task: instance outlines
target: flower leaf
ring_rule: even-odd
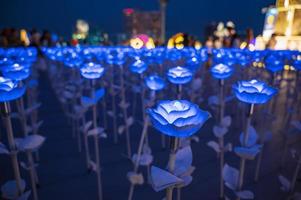
[[[235,193],[237,197],[240,197],[242,199],[254,199],[254,193],[251,191],[245,190],[243,191],[239,191]]]
[[[213,149],[216,153],[220,153],[221,151],[220,147],[218,143],[214,141],[210,141],[206,144]]]
[[[173,186],[179,184],[183,182],[183,180],[175,176],[169,172],[161,169],[157,167],[153,166],[151,168],[152,188],[157,192],[165,189],[171,186]]]
[[[235,168],[232,167],[227,164],[225,164],[223,170],[223,176],[225,183],[225,184],[228,188],[232,190],[236,190],[238,182],[239,176],[239,171]]]

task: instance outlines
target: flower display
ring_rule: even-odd
[[[25,87],[18,87],[18,83],[13,81],[13,80],[7,78],[1,77],[0,78],[0,102],[7,102],[19,98],[23,95],[25,91]]]
[[[293,63],[293,67],[297,70],[301,70],[301,60],[295,60]]]
[[[147,68],[147,67],[146,63],[139,59],[137,59],[134,63],[129,66],[130,71],[132,71],[134,73],[142,74]]]
[[[232,86],[233,90],[236,97],[241,101],[246,103],[255,104],[263,104],[270,100],[277,92],[277,89],[274,88],[269,86],[264,82],[253,79],[254,80],[246,81],[239,81]]]
[[[104,73],[104,69],[100,64],[96,64],[92,62],[87,63],[84,67],[80,68],[81,75],[86,78],[89,79],[96,79],[101,77]]]
[[[273,55],[266,58],[265,63],[265,68],[274,73],[279,71],[283,70],[284,66],[284,63],[281,58],[279,58],[274,55]]]
[[[185,68],[183,67],[178,66],[170,69],[169,69],[167,73],[167,77],[170,82],[174,84],[184,84],[190,82],[192,80],[193,74],[188,68]]]
[[[160,77],[156,75],[152,75],[145,78],[145,83],[147,87],[151,90],[157,91],[162,89],[164,88],[166,84],[164,80]]]
[[[228,65],[222,64],[220,64],[222,63],[215,65],[211,67],[210,71],[213,77],[217,79],[226,79],[230,77],[233,73],[233,68]]]
[[[211,116],[209,112],[201,110],[197,105],[190,102],[186,100],[164,100],[166,101],[161,101],[157,104],[156,108],[152,108],[148,109],[148,113],[150,117],[152,123],[154,127],[162,133],[166,135],[177,137],[188,137],[196,133],[202,126]]]
[[[30,74],[30,70],[29,67],[24,66],[17,63],[14,64],[6,68],[2,71],[4,77],[14,80],[20,81],[28,78]]]

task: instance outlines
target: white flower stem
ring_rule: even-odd
[[[27,92],[27,101],[28,107],[30,107],[34,105],[35,90],[33,89],[29,89]],[[30,115],[30,122],[32,127],[36,124],[37,120],[37,111],[33,111]],[[34,152],[36,160],[38,161],[40,160],[39,155],[39,150],[37,150]],[[37,128],[33,128],[33,134],[38,134],[37,132]]]
[[[179,101],[182,97],[182,84],[178,84],[177,87],[177,98]]]
[[[123,110],[123,114],[125,125],[126,142],[127,146],[127,154],[128,158],[131,158],[131,145],[130,140],[129,127],[127,123],[127,118],[128,116],[127,111],[127,107],[126,109],[123,105],[122,112]],[[123,66],[120,66],[120,77],[121,91],[121,95],[122,103],[126,104],[125,92],[124,79],[124,71]]]
[[[113,120],[113,136],[114,136],[113,140],[114,144],[117,144],[118,142],[117,125],[116,120],[116,100],[115,96],[114,81],[114,66],[111,66],[112,71],[111,74],[110,84],[113,92],[112,95],[112,104]]]
[[[136,159],[134,163],[134,173],[137,173],[138,171],[139,166],[139,162],[140,160],[143,147],[144,142],[147,134],[148,124],[148,119],[146,116],[144,123],[143,129],[140,139],[138,149],[137,155]],[[132,200],[135,185],[132,182],[130,188],[129,193],[128,200]]]
[[[101,178],[100,165],[99,152],[99,148],[98,135],[96,134],[95,133],[94,138],[95,153],[96,167],[97,180],[98,196],[98,200],[102,200],[102,187]],[[93,106],[93,124],[94,128],[97,128],[97,104],[96,102]],[[95,96],[95,83],[93,79],[92,81],[92,98],[96,97]]]
[[[105,98],[106,98],[104,95],[103,99],[104,98],[102,102],[103,113],[102,111],[103,115],[104,130],[105,129],[107,128],[107,117],[106,112],[107,114],[107,108]],[[105,88],[105,84],[103,83],[102,82],[102,87]]]
[[[175,163],[177,147],[178,147],[179,139],[175,137],[171,137],[170,140],[171,138],[171,147],[169,157],[168,168],[169,172],[173,173],[175,168]],[[168,187],[166,191],[166,200],[172,200],[174,186],[170,186],[172,187]]]
[[[143,74],[140,74],[141,84],[141,89],[142,87],[141,92],[141,103],[142,107],[143,121],[145,118],[145,105],[144,101],[145,97],[145,91],[144,82],[144,78]]]
[[[299,157],[296,168],[294,172],[294,173],[291,183],[290,192],[293,193],[294,191],[297,179],[301,166],[301,156],[299,156]]]
[[[177,200],[181,200],[181,188],[177,188]]]
[[[262,147],[257,159],[256,168],[255,172],[254,181],[257,182],[259,178],[259,174],[260,172],[261,166],[263,155],[264,143],[260,144],[262,145]]]
[[[33,198],[34,200],[38,200],[38,196],[37,191],[35,177],[35,168],[33,159],[32,154],[32,153],[29,149],[28,151],[27,149],[26,154],[28,161],[29,167],[30,177],[31,183],[33,194]]]
[[[82,149],[82,144],[80,131],[79,126],[79,121],[78,120],[80,119],[76,119],[75,122],[76,136],[77,136],[78,148],[79,153],[81,153]]]
[[[221,199],[224,198],[224,181],[223,176],[224,158],[224,136],[222,136],[217,140],[219,140],[220,152],[220,197]],[[220,121],[220,126],[224,117],[224,84],[224,80],[222,79],[219,80],[220,90],[220,117],[219,115]]]
[[[88,170],[90,170],[91,169],[90,164],[90,150],[87,136],[87,132],[84,132],[83,135],[84,140],[84,144],[86,159],[86,165]],[[85,114],[82,119],[83,124],[83,128],[84,127],[86,123],[86,119]]]
[[[21,179],[19,165],[17,155],[17,151],[14,139],[13,132],[10,115],[10,106],[9,102],[4,102],[4,107],[3,112],[5,125],[7,130],[7,134],[10,152],[11,158],[14,174],[15,179],[18,192],[19,196],[20,195],[22,194],[21,183]]]
[[[19,110],[21,117],[21,122],[23,131],[25,138],[28,135],[27,130],[27,120],[25,112],[23,96],[16,102],[19,102]],[[38,183],[38,177],[37,172],[35,168],[31,169],[33,170],[33,178],[35,179],[35,183],[39,184]],[[36,129],[32,123],[32,127],[31,127],[34,134],[37,134],[35,129]],[[21,80],[20,84],[21,88],[23,86],[23,82]],[[30,154],[32,154],[31,150],[29,153]],[[32,174],[29,175],[32,176]]]
[[[252,116],[254,111],[254,104],[251,104],[249,108],[249,111],[247,116],[247,120],[243,134],[243,144],[242,144],[245,148],[247,145],[247,143],[249,135],[249,130],[251,123]],[[241,158],[240,163],[239,179],[237,191],[241,191],[243,186],[244,178],[245,164],[246,160],[245,158]],[[240,200],[239,196],[238,198],[237,196],[237,200]]]

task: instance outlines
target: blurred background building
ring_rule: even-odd
[[[127,36],[127,40],[139,34],[145,34],[149,36],[153,39],[156,44],[160,41],[161,33],[161,15],[160,11],[146,11],[136,10],[131,8],[127,8],[123,10],[125,32]]]
[[[273,49],[286,49],[297,50],[295,49],[301,50],[301,0],[277,0],[276,5],[263,9],[266,14],[263,32],[261,37],[257,37],[256,44],[256,49],[264,49],[265,47]]]

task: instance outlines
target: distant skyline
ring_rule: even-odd
[[[159,0],[87,0],[83,1],[79,0],[3,0],[0,5],[0,28],[8,27],[25,28],[36,28],[40,30],[47,29],[65,37],[70,37],[77,19],[83,19],[89,22],[91,28],[96,27],[110,34],[116,34],[124,31],[122,10],[125,8],[131,8],[143,10],[154,10],[159,9]],[[169,36],[178,32],[184,32],[192,34],[199,38],[203,37],[204,29],[210,22],[226,21],[231,20],[236,24],[237,30],[244,30],[249,27],[254,29],[255,34],[260,34],[263,28],[264,16],[261,12],[261,9],[270,5],[275,4],[275,0],[231,0],[233,1],[225,0],[169,0],[167,11],[167,32]]]

